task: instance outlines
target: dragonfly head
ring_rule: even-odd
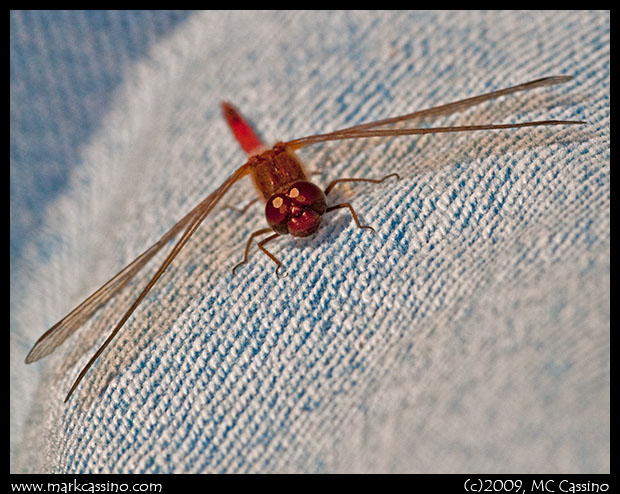
[[[322,190],[311,182],[301,181],[292,184],[286,192],[272,195],[266,204],[265,212],[267,221],[273,230],[281,235],[290,234],[297,237],[303,237],[311,235],[317,231],[321,222],[321,218],[327,207],[326,197]]]

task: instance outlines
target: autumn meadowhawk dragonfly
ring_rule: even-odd
[[[280,261],[264,247],[267,243],[286,234],[301,237],[312,235],[319,228],[323,215],[337,209],[347,208],[359,228],[373,228],[361,224],[351,204],[343,203],[328,206],[327,197],[334,186],[342,182],[380,182],[394,174],[379,179],[361,178],[342,178],[332,181],[324,190],[311,182],[294,152],[304,147],[328,141],[377,137],[388,137],[520,128],[525,127],[579,124],[584,122],[561,120],[532,121],[514,124],[486,124],[463,126],[419,128],[378,128],[424,117],[443,115],[464,110],[480,103],[509,94],[568,81],[572,76],[551,76],[504,89],[396,117],[392,117],[331,132],[277,143],[271,148],[266,147],[236,109],[230,103],[222,103],[223,114],[236,138],[248,156],[247,162],[240,167],[214,191],[189,212],[156,242],[40,337],[26,357],[26,363],[32,363],[50,354],[91,317],[100,308],[132,280],[137,274],[162,247],[179,234],[182,234],[161,265],[133,302],[122,315],[110,334],[76,378],[65,399],[67,401],[90,368],[118,333],[125,323],[215,206],[235,183],[249,175],[253,181],[259,196],[265,203],[265,213],[268,226],[251,234],[246,245],[243,259],[233,270],[246,263],[252,242],[257,236],[268,235],[256,244],[277,265],[276,274],[281,265]]]

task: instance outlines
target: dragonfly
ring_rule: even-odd
[[[265,215],[268,226],[251,233],[247,241],[242,261],[233,268],[233,272],[247,262],[252,242],[258,237],[267,235],[256,244],[276,265],[276,275],[282,263],[265,248],[266,244],[282,236],[289,234],[295,237],[308,237],[319,229],[324,214],[346,207],[359,228],[375,229],[367,225],[362,225],[352,205],[347,202],[327,206],[327,197],[335,185],[345,182],[364,182],[379,183],[397,174],[393,173],[380,179],[364,178],[340,178],[333,181],[324,189],[311,182],[295,152],[305,147],[325,142],[365,138],[388,137],[510,129],[539,126],[576,125],[585,122],[570,120],[545,120],[508,124],[484,124],[461,126],[408,128],[384,128],[399,123],[458,112],[490,100],[515,93],[570,81],[572,76],[562,75],[546,77],[503,89],[398,116],[361,124],[326,133],[276,143],[273,147],[267,147],[236,108],[228,102],[221,103],[222,113],[233,134],[248,157],[247,161],[233,172],[221,185],[191,210],[158,240],[41,336],[27,355],[25,362],[32,363],[50,354],[87,321],[115,295],[121,291],[164,246],[181,234],[160,266],[122,315],[109,335],[77,376],[65,398],[66,403],[89,370],[101,355],[199,227],[233,185],[246,176],[250,176],[258,193],[257,199],[262,199],[265,204]]]

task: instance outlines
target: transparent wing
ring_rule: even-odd
[[[441,133],[464,132],[486,130],[512,129],[517,128],[539,126],[562,125],[576,125],[585,123],[581,121],[557,120],[545,120],[543,121],[536,121],[514,124],[486,124],[466,126],[439,127],[429,128],[390,129],[362,130],[336,134],[321,134],[284,142],[283,145],[293,150],[301,148],[311,144],[328,141],[363,138],[430,134]]]
[[[210,211],[215,204],[232,184],[248,172],[246,168],[242,167],[219,188],[205,199],[179,221],[154,244],[124,268],[51,328],[42,335],[34,345],[26,357],[26,363],[32,363],[50,354],[87,321],[101,307],[125,286],[148,262],[154,256],[173,238],[182,230],[190,226],[194,221],[206,208]]]
[[[175,225],[158,241],[123,269],[41,336],[31,349],[26,358],[26,363],[32,363],[50,354],[81,326],[102,306],[124,287],[170,239],[174,237],[197,213],[197,209],[194,209]]]
[[[156,282],[162,275],[174,259],[186,244],[189,239],[219,201],[233,184],[251,171],[251,164],[247,163],[242,166],[231,176],[215,191],[197,206],[197,211],[193,217],[189,220],[186,230],[177,242],[160,267],[121,318],[108,337],[82,370],[71,387],[64,401],[67,402],[70,397],[84,376],[105,349],[110,343]]]
[[[367,130],[386,125],[416,119],[462,111],[478,104],[503,96],[526,90],[563,83],[572,79],[572,76],[549,76],[507,88],[464,99],[438,106],[410,113],[402,116],[392,117],[346,128],[320,135],[325,138],[320,140],[316,140],[308,138],[303,138],[285,143],[290,146],[291,143],[302,142],[311,143],[337,139],[328,139],[327,136],[333,136],[351,133],[356,133],[363,130]],[[293,149],[298,147],[293,145]],[[319,136],[310,136],[312,138]]]

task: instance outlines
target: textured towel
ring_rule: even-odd
[[[610,12],[466,12],[295,12],[105,13],[11,12],[11,471],[20,472],[609,472],[610,97]],[[305,136],[433,106],[546,76],[572,74],[573,81],[504,98],[416,125],[463,125],[577,118],[587,125],[331,143],[309,147],[299,154],[320,185],[339,177],[379,177],[398,171],[400,181],[340,185],[329,200],[352,203],[361,220],[377,231],[357,229],[347,209],[329,214],[318,234],[306,239],[283,238],[268,244],[287,276],[276,277],[274,263],[254,247],[248,263],[231,275],[250,233],[265,226],[262,207],[254,204],[242,216],[225,205],[244,206],[253,196],[251,184],[240,183],[208,218],[88,374],[67,404],[62,401],[74,379],[161,261],[161,254],[117,297],[51,356],[29,367],[22,361],[36,338],[158,238],[245,161],[220,114],[218,103],[226,98],[236,104],[268,142]]]

